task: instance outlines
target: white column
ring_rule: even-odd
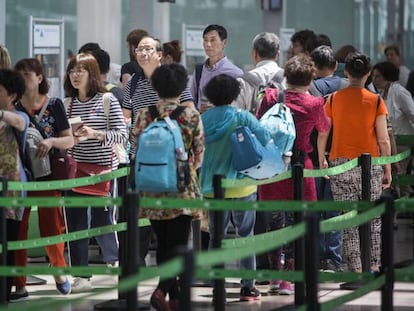
[[[156,1],[147,1],[130,1],[129,8],[130,30],[138,28],[147,30],[152,36],[156,37],[162,41],[160,42],[170,41],[169,27],[170,29],[170,3],[159,3]]]
[[[121,52],[124,45],[125,38],[122,37],[121,18],[122,20],[121,11],[122,0],[91,0],[85,1],[77,0],[77,49],[84,44],[88,42],[97,42],[102,48],[108,52],[111,58],[111,62],[117,63],[121,63]]]

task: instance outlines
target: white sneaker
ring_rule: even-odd
[[[115,268],[119,267],[119,261],[117,261],[113,263],[108,263],[106,264],[108,268]]]
[[[92,290],[92,286],[91,281],[87,278],[83,278],[77,277],[79,278],[75,278],[73,283],[71,286],[71,291],[72,293],[76,293],[87,292]]]

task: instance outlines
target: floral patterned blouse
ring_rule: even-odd
[[[204,152],[204,133],[199,112],[193,108],[186,107],[177,119],[182,135],[185,147],[188,154],[191,178],[191,182],[186,188],[184,192],[170,193],[157,193],[141,192],[141,195],[148,197],[168,197],[184,199],[192,199],[201,198],[201,194],[199,182],[194,163],[194,155],[201,156]],[[140,217],[148,218],[154,220],[166,220],[175,218],[181,215],[190,215],[196,218],[200,217],[200,210],[190,209],[185,207],[173,209],[162,209],[154,207],[140,208]],[[138,142],[140,133],[152,122],[152,120],[148,107],[139,110],[137,115],[134,129],[131,133]],[[161,117],[169,115],[179,106],[174,102],[160,102],[156,105]],[[189,200],[189,205],[192,203]]]

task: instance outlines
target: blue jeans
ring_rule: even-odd
[[[66,211],[68,230],[70,232],[114,224],[113,211],[112,207],[108,207],[90,208],[90,220],[88,216],[88,211],[89,207],[84,207],[80,208],[66,208]],[[116,233],[110,233],[101,235],[95,237],[102,251],[103,259],[104,263],[113,263],[118,261],[118,241]],[[88,249],[89,239],[86,238],[70,242],[70,257],[72,266],[88,266]],[[69,190],[68,195],[71,196],[85,196]]]
[[[343,233],[341,229],[337,231],[333,231],[320,234],[319,238],[320,252],[320,256],[321,260],[332,259],[335,263],[340,264],[342,261],[342,245]],[[332,191],[331,190],[330,179],[326,179],[322,177],[317,177],[315,180],[318,198],[320,200],[333,201]],[[327,211],[320,213],[320,221],[341,215],[336,211]]]
[[[224,235],[231,220],[232,220],[237,230],[237,234],[241,237],[249,237],[254,235],[254,229],[256,217],[256,211],[238,211],[232,210],[230,211],[223,211],[223,228],[221,228],[222,232],[220,232]],[[256,270],[256,262],[255,255],[240,259],[240,268],[247,270]],[[209,217],[210,243],[209,247],[212,248],[213,244],[215,228],[214,217],[214,213],[209,212]],[[242,198],[232,199],[228,199],[236,201],[238,200],[245,201],[256,201],[257,197],[256,192],[250,195]],[[255,280],[254,279],[250,280],[241,280],[242,287],[253,288],[255,284]]]

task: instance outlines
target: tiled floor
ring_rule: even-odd
[[[86,298],[76,302],[70,300],[82,297],[86,294],[74,294],[66,298],[57,294],[52,277],[42,276],[47,281],[46,285],[29,286],[30,299],[24,302],[13,304],[7,310],[12,310],[16,307],[22,307],[22,311],[31,307],[32,303],[41,298],[45,298],[67,302],[64,306],[47,309],[57,311],[80,311],[97,309],[102,310],[110,310],[108,301],[114,300],[119,302],[117,292],[112,291]],[[257,286],[263,295],[259,302],[239,302],[239,288],[237,279],[226,279],[226,310],[250,310],[254,311],[286,309],[286,306],[292,306],[294,302],[294,296],[287,296],[271,295],[267,293],[267,286]],[[410,219],[399,219],[399,228],[396,232],[395,241],[395,262],[413,258],[413,230],[410,226]],[[414,283],[402,283],[396,282],[394,293],[394,311],[414,310]],[[380,291],[375,291],[342,306],[338,306],[336,310],[346,311],[355,310],[365,311],[374,310],[380,310],[381,296]],[[212,287],[192,287],[192,310],[196,311],[201,310],[206,311],[214,309],[211,303],[212,299]],[[319,301],[323,302],[351,292],[339,289],[339,283],[320,283],[319,288]],[[138,290],[139,300],[143,308],[149,310],[148,302],[158,280],[154,279],[140,284]],[[116,285],[116,277],[104,276],[94,276],[91,281],[96,289],[108,288]]]

